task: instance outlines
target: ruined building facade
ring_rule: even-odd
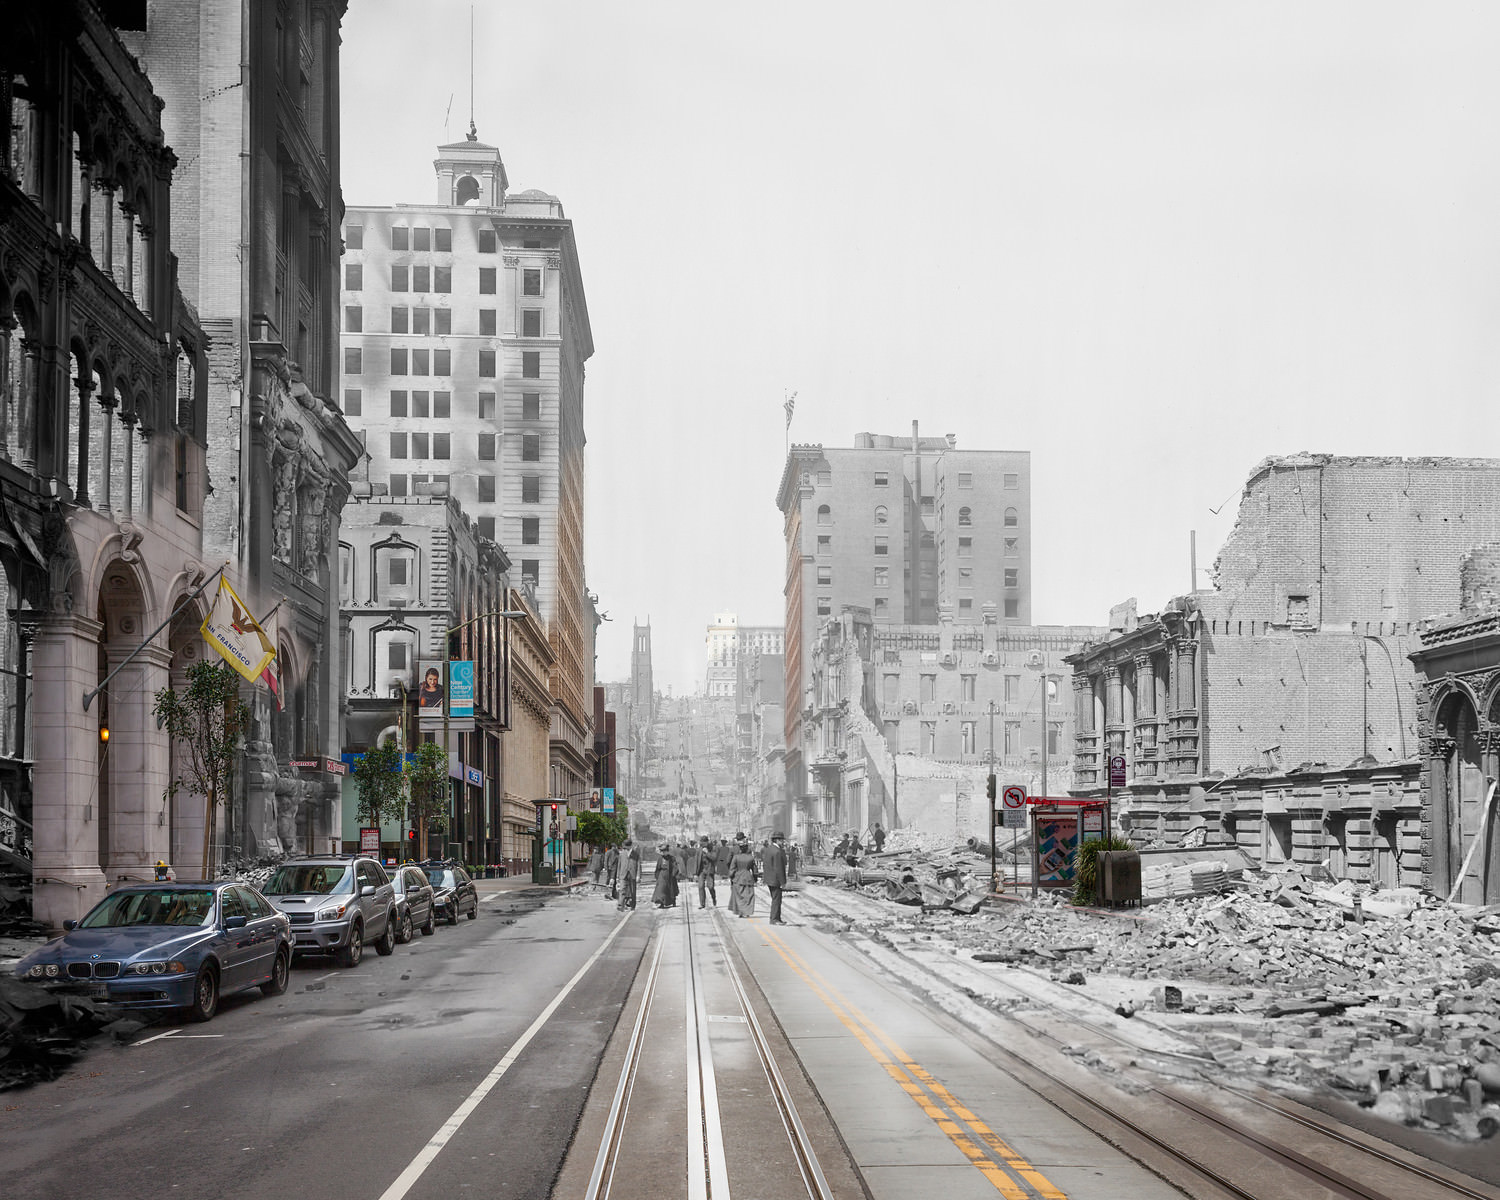
[[[1215,563],[1214,589],[1172,599],[1159,614],[1137,615],[1133,602],[1112,612],[1110,635],[1071,657],[1077,734],[1076,781],[1081,794],[1104,793],[1108,759],[1124,758],[1128,780],[1118,809],[1133,836],[1173,841],[1199,828],[1210,839],[1231,842],[1268,867],[1287,862],[1381,885],[1431,885],[1421,774],[1416,675],[1409,661],[1421,618],[1451,610],[1459,593],[1459,563],[1466,550],[1500,535],[1500,463],[1494,460],[1355,458],[1304,454],[1262,461],[1247,479],[1236,526]]]

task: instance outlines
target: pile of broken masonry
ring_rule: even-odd
[[[886,932],[902,927],[947,940],[974,959],[1036,968],[1058,982],[1101,986],[1110,980],[1146,981],[1116,1012],[1129,1017],[1141,1006],[1190,1016],[1165,1018],[1176,1033],[1195,1039],[1224,1070],[1290,1086],[1332,1087],[1385,1118],[1476,1140],[1500,1130],[1500,906],[1486,909],[1448,905],[1403,888],[1398,903],[1379,901],[1398,892],[1364,894],[1347,883],[1329,889],[1292,870],[1277,874],[1249,871],[1224,894],[1168,899],[1103,920],[1097,912],[1074,909],[1061,894],[1034,904],[995,904],[976,916],[961,915],[967,905],[927,904],[883,925]],[[963,853],[959,849],[935,865],[927,855],[902,859],[932,899],[934,884],[966,897],[971,876],[952,874]],[[865,869],[858,891],[890,899],[888,885]]]

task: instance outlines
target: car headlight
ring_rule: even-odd
[[[346,911],[348,905],[338,905],[320,910],[317,915],[317,920],[321,922],[326,921],[336,921],[342,918]]]
[[[43,971],[45,978],[58,978],[61,974],[61,965],[54,963],[44,964]]]
[[[152,961],[129,964],[125,968],[124,973],[128,975],[160,975],[170,973],[185,973],[185,965],[179,961]]]
[[[41,964],[37,964],[30,967],[25,973],[25,977],[35,979],[43,978],[45,974],[45,967]]]

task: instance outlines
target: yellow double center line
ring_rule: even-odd
[[[1066,1200],[1065,1195],[1041,1174],[887,1035],[794,952],[778,933],[763,927],[761,931],[766,941],[822,1001],[898,1085],[1007,1200]]]

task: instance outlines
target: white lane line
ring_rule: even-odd
[[[174,1027],[162,1033],[131,1044],[133,1048],[171,1037],[176,1036],[180,1031]]]
[[[730,1194],[727,1173],[727,1162],[711,1043],[709,1033],[704,990],[701,985],[702,965],[694,946],[695,982],[693,1001],[695,1008],[695,1029],[698,1040],[699,1061],[703,1079],[702,1088],[704,1119],[707,1131],[707,1150],[710,1192],[715,1200],[729,1200]]]
[[[695,992],[693,945],[690,932],[691,912],[689,907],[678,924],[683,933],[685,1019],[687,1099],[687,1200],[707,1200],[709,1194],[705,1155],[705,1121],[701,1054],[702,1050],[697,1023],[698,1013]]]
[[[515,1062],[526,1047],[605,952],[633,914],[627,911],[603,942],[471,1093],[381,1196],[379,1200],[402,1200],[436,1157]]]

